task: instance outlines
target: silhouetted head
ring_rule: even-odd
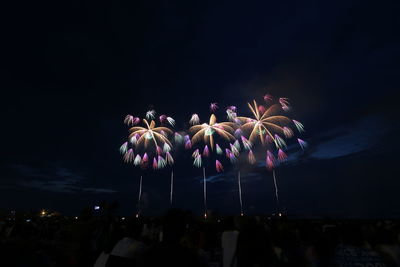
[[[172,209],[168,211],[164,217],[163,232],[163,238],[165,242],[174,243],[178,243],[182,238],[185,232],[186,221],[186,217],[184,212],[182,210],[176,209]]]
[[[127,236],[132,237],[130,238],[138,239],[141,235],[143,225],[142,224],[138,219],[134,218],[130,220],[129,219],[127,226]]]

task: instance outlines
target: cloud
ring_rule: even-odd
[[[96,193],[114,193],[118,191],[106,188],[100,188],[86,187],[82,186],[82,182],[87,178],[82,175],[64,167],[50,167],[43,168],[20,164],[10,165],[11,169],[23,178],[15,183],[20,186],[55,192],[68,193],[79,193],[83,192]]]
[[[336,128],[321,134],[319,138],[325,138],[333,135],[335,136],[322,142],[314,147],[313,151],[309,156],[310,158],[317,159],[329,159],[341,157],[372,149],[372,148],[376,147],[382,138],[388,130],[382,119],[377,116],[369,116],[361,120],[353,125],[349,125]]]
[[[225,181],[224,177],[226,177],[226,173],[223,173],[214,175],[208,176],[206,176],[206,182],[209,183],[213,183],[218,182]],[[204,176],[198,176],[193,179],[198,180],[199,180],[200,183],[203,183],[204,178],[202,177]]]

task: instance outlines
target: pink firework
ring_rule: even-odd
[[[210,111],[213,112],[217,112],[215,111],[219,108],[218,107],[217,103],[211,103],[210,106]]]
[[[147,168],[149,161],[149,159],[147,153],[144,153],[143,158],[142,156],[141,167],[143,168]]]
[[[299,144],[303,150],[309,145],[303,140],[299,138],[297,139]]]
[[[124,120],[124,123],[128,125],[128,126],[132,126],[137,124],[141,121],[140,120],[138,117],[134,117],[131,115],[127,115]]]
[[[157,154],[160,155],[164,152],[163,151],[161,147],[157,145],[156,150]]]
[[[189,135],[185,135],[184,138],[185,142],[190,141],[190,136]]]
[[[265,139],[266,143],[272,143],[274,141],[270,135],[266,135]]]
[[[282,108],[284,111],[288,111],[290,109],[290,105],[289,100],[288,98],[279,98],[279,103],[281,104]]]
[[[258,111],[262,114],[264,114],[266,110],[266,109],[263,105],[259,105],[258,107]]]
[[[147,152],[146,154],[145,152],[142,158],[142,163],[144,163],[148,162],[149,159],[148,158]]]
[[[230,111],[236,112],[237,109],[236,106],[229,106],[228,105],[227,110],[232,110]]]
[[[273,154],[268,150],[267,152],[266,161],[266,165],[269,170],[272,170],[274,168],[275,164],[275,158]]]
[[[273,96],[271,94],[268,94],[264,95],[264,101],[267,102],[272,102],[273,100]]]
[[[153,159],[153,165],[152,166],[155,171],[158,167],[157,161],[155,157]]]
[[[161,115],[160,114],[159,119],[161,123],[165,123],[167,120],[167,116],[165,115]]]
[[[251,164],[255,164],[256,162],[256,160],[252,151],[253,150],[249,150],[248,155],[248,162]]]
[[[230,162],[233,164],[237,162],[237,160],[236,156],[232,153],[230,153],[228,159],[229,157]]]
[[[252,146],[251,142],[245,137],[243,136],[241,136],[241,138],[243,145],[245,149],[246,150],[250,150]]]
[[[286,127],[283,127],[283,132],[286,138],[290,138],[293,137],[294,133],[293,132],[290,128]]]
[[[203,150],[203,153],[202,153],[204,157],[208,157],[209,155],[209,150],[207,145],[206,144]]]
[[[123,158],[124,158],[124,162],[128,163],[131,162],[134,158],[134,154],[132,149],[129,149],[125,154]]]
[[[197,149],[192,153],[192,157],[195,158],[200,155],[199,149]]]
[[[239,128],[235,130],[234,134],[236,138],[240,138],[242,135],[242,130]]]
[[[185,142],[185,149],[191,149],[192,145],[191,140],[189,140]]]
[[[242,121],[238,118],[236,118],[238,117],[234,118],[234,122],[238,125],[242,125]]]
[[[282,149],[279,149],[278,152],[278,159],[281,161],[285,161],[287,159],[287,155],[285,153]]]
[[[216,160],[216,171],[218,172],[222,172],[224,170],[223,167],[223,165],[219,162],[221,161]]]
[[[229,157],[229,155],[233,152],[227,148],[225,150],[225,154],[228,159]]]

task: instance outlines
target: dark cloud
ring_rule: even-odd
[[[89,193],[116,193],[116,190],[105,188],[100,188],[84,187],[84,183],[87,178],[80,174],[74,172],[67,168],[61,167],[54,167],[43,169],[33,167],[28,165],[18,164],[14,164],[6,167],[12,170],[11,176],[12,175],[18,178],[13,180],[8,186],[12,187],[21,186],[41,190],[63,193],[72,193],[76,194],[88,192]]]

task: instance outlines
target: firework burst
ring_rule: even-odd
[[[199,125],[195,125],[190,128],[189,132],[193,134],[193,136],[191,140],[193,144],[197,143],[202,140],[206,144],[210,145],[211,150],[214,150],[215,144],[214,139],[214,135],[217,135],[221,137],[226,140],[233,141],[236,139],[233,135],[236,125],[231,122],[225,122],[217,123],[217,117],[213,114],[209,118],[209,123],[204,123]]]

